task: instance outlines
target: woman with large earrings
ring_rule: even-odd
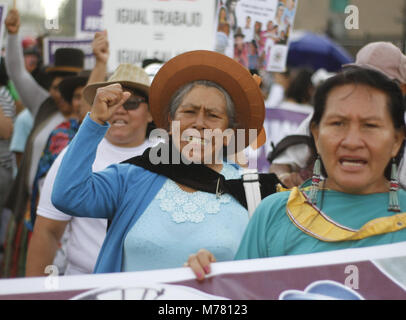
[[[329,79],[317,89],[314,99],[314,113],[310,124],[310,128],[318,158],[315,163],[313,177],[301,186],[271,195],[261,202],[250,221],[235,257],[238,260],[310,253],[387,244],[406,240],[406,192],[398,187],[396,168],[403,153],[405,131],[404,108],[402,94],[397,84],[379,72],[354,66]],[[201,268],[206,268],[208,252],[201,251],[189,259],[188,263],[196,273]]]

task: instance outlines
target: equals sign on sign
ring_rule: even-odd
[[[164,40],[164,34],[162,33],[154,33],[153,38],[155,40]]]

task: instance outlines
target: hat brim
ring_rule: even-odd
[[[59,90],[62,96],[67,102],[71,102],[74,90],[78,87],[85,87],[88,80],[88,77],[84,76],[70,76],[65,78],[60,82],[59,86]]]
[[[238,62],[218,52],[202,50],[197,50],[184,53],[175,57],[162,66],[154,78],[150,88],[150,96],[149,100],[151,113],[155,124],[160,128],[168,129],[169,125],[168,118],[170,100],[177,90],[188,83],[199,80],[207,80],[218,84],[227,91],[234,103],[235,107],[236,122],[239,129],[245,129],[245,147],[250,144],[258,137],[249,134],[249,129],[256,129],[258,135],[262,129],[265,116],[265,108],[264,99],[261,90],[249,71]]]
[[[97,89],[103,87],[113,84],[118,83],[125,87],[132,89],[131,88],[141,92],[145,94],[148,99],[149,95],[150,87],[139,83],[128,81],[112,81],[110,82],[103,82],[91,84],[85,87],[85,88],[83,92],[84,99],[91,105],[93,104],[94,98],[96,94]]]
[[[62,66],[55,66],[53,67],[47,67],[45,70],[46,73],[61,72],[79,73],[79,72],[83,70],[83,69],[78,67]]]

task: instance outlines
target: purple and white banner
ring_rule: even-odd
[[[303,107],[289,108],[279,108],[275,107],[271,108],[267,107],[266,110],[265,120],[263,126],[265,130],[267,139],[266,144],[255,150],[250,147],[244,150],[250,168],[257,168],[259,172],[263,172],[265,173],[269,171],[270,164],[267,159],[268,154],[273,150],[271,143],[276,146],[279,141],[286,136],[294,134],[297,127],[308,117],[311,112],[308,108]]]
[[[211,274],[202,282],[197,281],[190,268],[179,268],[137,272],[70,276],[58,276],[51,273],[47,277],[0,280],[0,300],[19,300],[26,299],[35,300],[94,299],[121,300],[125,299],[138,300],[287,300],[329,300],[333,299],[352,300],[406,300],[406,242],[401,243],[354,249],[349,249],[302,255],[224,262],[214,263],[211,267]]]
[[[95,32],[103,30],[103,21],[102,10],[103,0],[77,0],[76,5],[76,10],[77,14],[76,19],[76,37],[87,37],[92,36]]]
[[[92,45],[93,38],[89,39],[62,38],[45,38],[43,45],[43,57],[45,65],[53,65],[54,61],[55,51],[59,48],[75,48],[80,49],[84,52],[85,58],[85,62],[84,69],[89,70],[93,69],[95,63],[95,59],[93,54]]]

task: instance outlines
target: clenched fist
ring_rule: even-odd
[[[96,60],[101,62],[105,64],[107,64],[109,56],[109,44],[106,30],[103,31],[95,33],[94,39],[92,43],[93,53],[95,56]]]
[[[123,90],[122,86],[119,84],[112,84],[104,87],[98,88],[93,104],[91,111],[90,116],[94,121],[100,124],[104,125],[106,121],[110,120],[117,108],[123,105],[127,99],[131,96],[131,93]]]
[[[20,24],[20,16],[18,10],[13,8],[9,11],[5,20],[5,25],[7,30],[9,34],[17,34],[19,30]]]

